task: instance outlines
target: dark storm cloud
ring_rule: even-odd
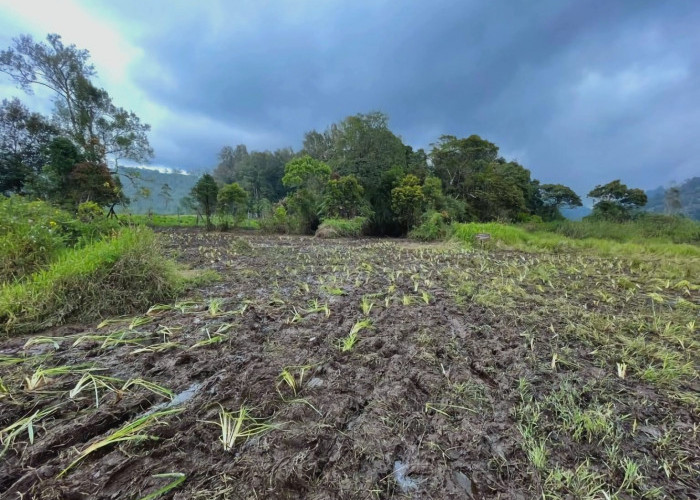
[[[253,148],[299,147],[305,130],[320,129],[353,113],[381,110],[390,115],[392,129],[415,147],[426,147],[443,133],[465,136],[475,132],[497,143],[507,157],[516,158],[545,182],[565,182],[584,194],[595,184],[619,178],[645,188],[699,174],[700,144],[695,139],[700,118],[700,71],[697,48],[700,44],[700,7],[694,2],[551,1],[543,2],[474,2],[452,1],[414,2],[250,2],[191,3],[113,4],[111,13],[129,34],[130,41],[144,50],[144,57],[131,66],[131,77],[149,97],[184,118],[166,123],[153,133],[158,163],[189,168],[214,163],[217,150],[224,144],[246,143]]]

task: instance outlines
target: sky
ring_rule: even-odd
[[[0,0],[0,48],[8,47],[19,33],[44,38],[47,33],[60,33],[65,41],[89,50],[99,75],[98,84],[110,92],[116,104],[132,110],[153,127],[149,138],[155,151],[153,165],[190,170],[212,169],[216,164],[218,151],[225,145],[247,144],[249,150],[300,149],[305,131],[321,130],[351,114],[381,111],[390,116],[390,128],[410,146],[428,149],[443,133],[463,137],[476,134],[498,144],[504,157],[520,162],[544,183],[563,183],[583,195],[595,186],[619,178],[632,187],[650,189],[700,175],[700,4],[697,0],[654,1],[648,0],[478,0],[356,0],[352,1],[128,0],[105,2],[73,0]],[[0,98],[18,96],[32,108],[50,113],[50,96],[41,92],[29,97],[0,74]]]

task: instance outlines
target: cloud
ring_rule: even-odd
[[[133,109],[154,126],[151,138],[158,164],[189,169],[213,166],[220,146],[244,143],[251,149],[299,148],[305,131],[322,128],[351,114],[379,109],[390,115],[392,129],[415,147],[427,147],[443,133],[465,136],[475,132],[497,143],[506,156],[516,158],[543,181],[568,183],[583,195],[593,186],[621,176],[627,184],[649,188],[698,173],[700,146],[693,137],[700,118],[700,61],[696,48],[700,43],[700,8],[693,3],[575,1],[509,2],[441,0],[433,2],[359,1],[229,2],[221,0],[198,4],[183,0],[160,2],[57,2],[37,16],[38,0],[19,7],[0,0],[0,23],[40,32],[57,31],[70,41],[90,49],[107,88],[118,103]]]

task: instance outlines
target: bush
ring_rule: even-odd
[[[421,224],[412,230],[409,234],[410,237],[423,241],[432,241],[441,240],[447,237],[449,227],[446,221],[447,214],[433,211],[423,214]]]
[[[155,303],[172,299],[181,288],[183,283],[171,262],[162,258],[162,252],[152,231],[146,228],[123,229],[112,238],[104,239],[79,249],[68,250],[46,269],[33,274],[23,281],[5,285],[0,288],[0,330],[6,334],[34,331],[62,323],[69,319],[87,321],[106,315],[120,315],[142,310]]]
[[[317,238],[332,238],[345,237],[356,238],[362,236],[366,228],[368,219],[365,217],[355,217],[351,219],[324,219],[315,234]]]
[[[269,233],[288,233],[290,228],[290,219],[284,206],[280,205],[274,209],[271,217],[263,218],[260,222],[260,229]]]
[[[91,221],[80,221],[67,212],[56,208],[42,201],[31,201],[19,196],[13,196],[8,198],[0,197],[0,252],[0,283],[21,279],[54,261],[66,248],[82,246],[113,231],[118,227],[116,222],[108,219],[104,215]]]

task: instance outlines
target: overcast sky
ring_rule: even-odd
[[[15,36],[26,32],[40,38],[53,31],[90,52],[100,75],[99,84],[108,90],[117,104],[133,110],[153,127],[150,138],[156,154],[153,164],[186,169],[212,168],[221,146],[245,143],[249,149],[301,148],[304,131],[321,130],[351,114],[379,110],[389,114],[391,129],[415,148],[428,148],[442,133],[464,137],[475,133],[497,144],[506,158],[518,160],[544,182],[565,183],[584,195],[595,185],[618,178],[635,187],[651,188],[700,174],[700,2],[696,0],[654,1],[574,0],[392,1],[262,1],[121,0],[116,2],[0,0],[0,46],[7,47]],[[29,98],[0,74],[0,96],[18,96],[33,107],[51,111],[44,94]]]

